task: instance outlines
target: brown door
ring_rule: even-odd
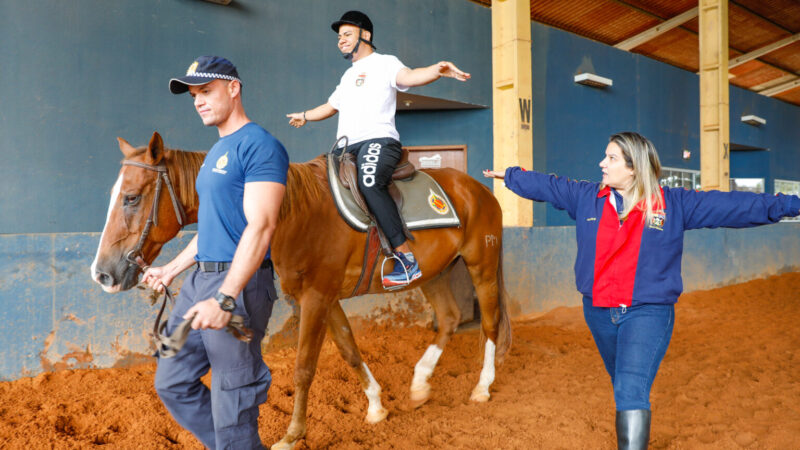
[[[440,145],[438,146],[415,146],[405,147],[409,152],[409,159],[417,169],[428,168],[442,168],[447,167],[454,168],[463,172],[467,171],[467,145]]]

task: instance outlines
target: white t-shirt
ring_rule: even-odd
[[[396,91],[406,91],[408,87],[396,85],[397,72],[406,67],[396,56],[373,53],[355,62],[343,75],[338,86],[329,98],[327,102],[339,112],[337,138],[347,135],[349,144],[355,143],[370,139],[390,137],[399,141],[399,134],[395,128]]]

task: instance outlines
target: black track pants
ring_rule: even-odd
[[[395,204],[388,192],[387,187],[391,181],[391,177],[402,155],[401,143],[391,138],[379,138],[364,141],[348,146],[348,151],[356,156],[356,162],[358,170],[358,182],[359,188],[370,210],[375,217],[378,224],[385,234],[394,249],[406,241],[400,217]]]

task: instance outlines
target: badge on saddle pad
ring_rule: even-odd
[[[433,192],[433,190],[429,190],[428,203],[431,208],[437,213],[441,215],[446,215],[449,211],[449,207],[446,201],[440,196]]]

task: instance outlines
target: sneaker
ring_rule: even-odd
[[[388,288],[397,287],[402,287],[409,284],[415,280],[421,278],[422,274],[416,259],[412,262],[401,252],[395,252],[395,265],[392,272],[384,276],[382,282],[384,287]]]

